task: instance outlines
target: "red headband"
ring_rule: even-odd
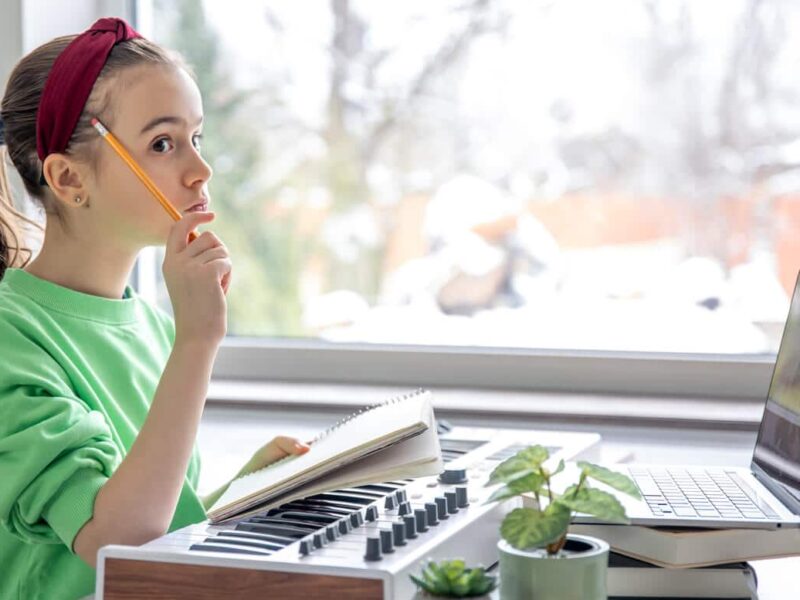
[[[43,161],[50,153],[64,152],[70,140],[96,80],[104,66],[113,47],[119,42],[141,37],[127,22],[118,18],[101,18],[87,30],[75,38],[60,54],[54,63],[46,80],[38,108],[36,128],[38,157]]]

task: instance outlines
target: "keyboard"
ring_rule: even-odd
[[[723,470],[708,470],[664,467],[660,468],[632,467],[629,470],[653,516],[667,516],[736,519],[757,519],[778,518],[777,514],[764,504],[758,505],[741,486],[735,473],[729,473]]]
[[[140,546],[105,545],[98,554],[97,599],[126,600],[133,598],[181,600],[267,598],[314,600],[407,600],[417,592],[409,574],[417,575],[425,561],[460,557],[471,565],[496,563],[500,525],[506,512],[516,505],[516,501],[485,503],[493,490],[484,486],[492,470],[519,449],[538,443],[552,449],[547,468],[555,469],[560,460],[596,460],[600,437],[593,433],[472,428],[455,427],[440,434],[440,443],[446,467],[441,476],[371,483],[317,494],[272,507],[238,520],[213,525],[207,522],[190,525]]]

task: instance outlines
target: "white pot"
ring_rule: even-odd
[[[606,586],[609,546],[605,541],[587,536],[568,534],[564,549],[558,555],[549,556],[545,549],[519,550],[501,539],[498,543],[500,570],[500,600],[607,600]]]

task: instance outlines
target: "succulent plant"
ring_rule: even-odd
[[[413,582],[420,588],[433,596],[442,597],[452,597],[456,598],[481,596],[490,593],[497,585],[497,579],[493,576],[487,575],[483,567],[467,568],[463,560],[459,559],[439,562],[429,561],[423,570],[420,577],[410,576]]]
[[[623,506],[613,494],[591,487],[588,480],[592,479],[636,498],[640,497],[637,487],[631,479],[624,475],[587,462],[579,461],[580,475],[577,483],[569,487],[560,495],[551,488],[551,478],[565,469],[564,460],[560,462],[555,470],[551,471],[543,465],[549,457],[549,451],[541,445],[526,447],[498,465],[491,474],[487,486],[504,484],[493,492],[487,502],[501,501],[523,494],[530,493],[535,501],[535,507],[516,508],[506,515],[501,525],[501,536],[516,549],[528,550],[545,546],[550,555],[558,554],[566,541],[566,536],[573,513],[585,513],[609,522],[626,523],[627,517]]]

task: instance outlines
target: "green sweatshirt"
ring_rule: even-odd
[[[169,315],[142,299],[128,285],[123,299],[113,300],[81,293],[35,277],[21,269],[8,269],[0,285],[0,599],[77,598],[94,592],[95,571],[72,551],[73,539],[84,524],[91,518],[96,494],[126,455],[142,426],[174,341],[174,325]],[[207,518],[195,490],[199,472],[199,456],[195,447],[170,530]]]

